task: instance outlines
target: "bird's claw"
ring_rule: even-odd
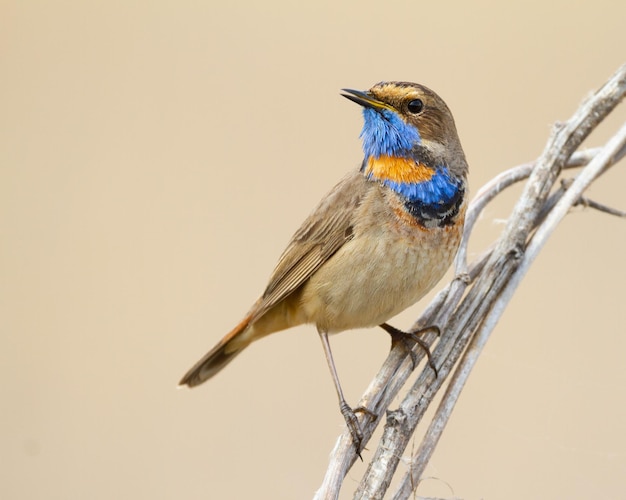
[[[427,330],[435,330],[438,336],[440,335],[440,331],[437,326],[433,325],[434,326],[422,329],[417,332],[409,332],[405,334],[408,336],[424,350],[427,357],[428,363],[434,373],[436,379],[438,376],[438,371],[433,359],[430,349],[428,344],[417,335]],[[414,370],[416,366],[417,357],[416,353],[408,346],[406,346],[408,351],[411,354],[413,365]]]
[[[435,331],[438,337],[440,334],[440,328],[436,325],[431,325],[413,332],[405,332],[385,323],[379,325],[390,334],[392,338],[392,343],[401,342],[410,355],[412,361],[413,369],[415,369],[418,363],[417,355],[408,343],[406,338],[408,337],[420,346],[427,356],[428,364],[434,372],[436,377],[438,377],[438,371],[435,364],[428,344],[418,336],[428,331]]]
[[[356,452],[360,459],[363,460],[361,454],[363,439],[363,435],[356,413],[364,413],[376,419],[376,415],[370,410],[363,406],[359,406],[353,410],[347,403],[343,402],[340,405],[340,409],[351,435],[354,446],[355,446]]]

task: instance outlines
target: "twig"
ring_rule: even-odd
[[[626,217],[626,211],[621,210],[613,208],[590,199],[585,197],[581,197],[575,204],[576,205],[580,204],[586,207],[592,208],[605,213],[623,218]]]
[[[528,165],[519,167],[500,176],[481,191],[467,214],[466,235],[470,232],[480,212],[488,202],[507,186],[530,175],[527,185],[494,249],[469,267],[466,263],[467,236],[463,241],[456,265],[457,277],[430,305],[415,326],[438,324],[444,333],[433,351],[433,359],[440,372],[436,379],[429,367],[423,371],[397,410],[389,413],[381,441],[355,494],[355,498],[382,498],[397,467],[400,458],[419,420],[477,330],[490,331],[498,320],[493,315],[505,294],[513,276],[520,276],[518,269],[527,262],[526,246],[535,227],[543,221],[542,227],[549,222],[551,213],[542,212],[551,189],[561,170],[567,165],[581,165],[602,154],[597,149],[572,155],[586,136],[620,101],[626,91],[626,66],[624,66],[593,96],[583,103],[572,119],[556,128],[542,155],[533,167]],[[381,416],[411,374],[412,366],[409,356],[402,348],[394,348],[359,403],[366,406],[377,415],[377,420],[365,414],[360,420],[365,441],[369,440]],[[319,499],[336,499],[344,477],[356,458],[349,433],[345,432],[336,443],[325,478],[315,497]],[[394,498],[404,498],[417,482],[427,462],[426,458],[403,480],[401,489]],[[429,457],[438,439],[436,432],[428,445],[425,440],[417,451],[426,450],[424,457]],[[559,206],[569,193],[564,191],[553,207]],[[423,338],[431,344],[434,340],[434,335],[427,335]],[[450,412],[455,402],[447,401]],[[605,171],[613,160],[602,167]],[[459,373],[454,379],[463,380]],[[580,192],[572,203],[580,199]],[[613,159],[619,155],[615,149]]]

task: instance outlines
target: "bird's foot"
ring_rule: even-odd
[[[434,325],[422,328],[414,332],[405,332],[394,327],[386,323],[384,323],[379,326],[389,333],[392,339],[392,343],[400,342],[409,353],[413,364],[413,370],[417,366],[418,362],[416,353],[412,350],[412,346],[409,344],[408,339],[412,340],[420,346],[424,351],[427,357],[429,365],[434,372],[436,377],[438,376],[438,371],[436,367],[428,344],[418,336],[429,331],[434,331],[439,337],[440,333],[440,330],[438,326]]]
[[[353,410],[345,401],[340,404],[340,410],[346,422],[348,429],[349,429],[356,452],[360,459],[363,460],[361,455],[363,440],[363,435],[356,413],[358,412],[367,414],[374,419],[377,419],[377,415],[362,405]]]

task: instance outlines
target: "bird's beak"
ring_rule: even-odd
[[[379,110],[385,109],[395,111],[393,107],[381,101],[376,99],[367,93],[361,91],[350,89],[343,89],[341,90],[346,93],[340,94],[344,97],[364,107]]]

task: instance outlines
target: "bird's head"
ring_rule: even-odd
[[[421,85],[407,82],[381,82],[365,92],[343,88],[343,96],[362,106],[365,121],[361,135],[366,159],[370,157],[377,158],[383,156],[410,157],[417,148],[422,148],[435,157],[446,151],[450,153],[461,149],[453,117],[445,102],[433,91]]]

